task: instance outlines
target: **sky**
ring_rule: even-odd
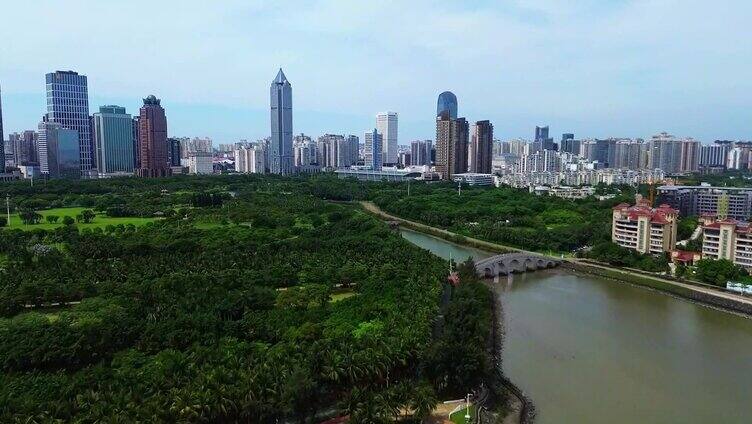
[[[5,133],[35,128],[45,110],[44,74],[56,70],[73,70],[88,76],[91,114],[104,104],[119,104],[135,115],[147,95],[156,94],[167,111],[169,136],[213,137],[215,144],[269,136],[269,86],[281,66],[293,86],[294,132],[316,136],[327,133],[360,135],[375,126],[375,114],[382,111],[399,112],[399,143],[434,138],[437,94],[448,89],[458,96],[459,114],[471,121],[490,119],[497,139],[532,138],[535,125],[549,125],[553,136],[572,131],[578,137],[648,137],[661,131],[711,142],[716,139],[752,139],[752,3],[747,0],[608,0],[446,1],[442,0],[178,1],[25,0],[4,2],[0,9],[0,79]]]

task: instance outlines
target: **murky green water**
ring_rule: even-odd
[[[502,277],[506,334],[503,366],[507,375],[532,398],[538,410],[538,423],[689,423],[752,423],[752,320],[698,305],[655,292],[595,277],[554,270]],[[404,238],[445,258],[452,252],[453,258],[487,254],[418,233],[403,231]]]

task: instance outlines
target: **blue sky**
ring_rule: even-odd
[[[472,120],[491,119],[497,138],[532,137],[534,125],[550,124],[552,133],[573,132],[579,137],[646,137],[663,130],[709,142],[717,138],[752,139],[752,2],[729,0],[562,1],[558,0],[501,1],[339,1],[143,1],[27,0],[4,3],[0,28],[0,70],[5,132],[34,128],[44,110],[44,73],[58,69],[73,69],[88,76],[91,111],[104,104],[120,104],[135,114],[144,96],[154,93],[167,109],[170,136],[210,136],[218,143],[268,136],[268,88],[280,65],[293,85],[295,131],[317,136],[324,133],[361,133],[375,124],[375,113],[389,109],[400,113],[400,144],[419,138],[433,138],[436,95],[448,89],[458,96],[460,115]]]

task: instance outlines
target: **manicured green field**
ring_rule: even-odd
[[[64,216],[69,216],[74,219],[84,210],[90,208],[76,207],[70,207],[68,208],[60,208],[38,211],[43,217],[50,215],[54,215],[59,217],[58,222],[53,224],[48,223],[44,217],[39,224],[33,225],[24,225],[17,213],[11,215],[10,225],[4,228],[9,228],[26,230],[43,229],[47,230],[63,226],[62,221]],[[104,213],[99,213],[90,224],[76,223],[79,228],[103,228],[108,225],[131,224],[138,226],[155,221],[156,218],[140,218],[134,217],[114,218],[106,216]]]
[[[466,422],[465,416],[468,408],[463,408],[451,415],[451,419],[452,423],[459,424],[465,424],[473,421],[475,417],[475,405],[470,405],[470,412],[471,420]]]

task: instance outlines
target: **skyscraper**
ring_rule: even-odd
[[[383,138],[376,128],[372,131],[364,133],[364,139],[365,143],[364,148],[365,165],[370,166],[373,171],[381,171],[382,167],[382,153],[381,155]]]
[[[472,126],[468,159],[469,172],[490,174],[492,169],[493,143],[493,125],[487,120],[477,122]]]
[[[127,114],[124,107],[112,105],[99,107],[99,112],[93,115],[93,135],[95,143],[95,150],[97,170],[100,175],[110,175],[118,173],[134,173],[134,149],[132,121],[131,115]]]
[[[38,150],[40,169],[41,173],[46,175],[51,178],[78,178],[81,176],[80,167],[80,142],[78,138],[78,131],[65,128],[59,123],[46,121],[42,121],[39,125]]]
[[[277,77],[272,81],[270,89],[271,124],[271,141],[269,147],[269,168],[271,173],[278,174],[288,175],[292,173],[294,169],[293,165],[292,128],[292,89],[290,84],[280,67]]]
[[[468,124],[465,118],[450,119],[448,114],[442,114],[436,121],[436,158],[435,162],[437,171],[443,180],[451,180],[454,174],[466,172],[467,168],[468,138],[469,129]]]
[[[144,101],[144,105],[140,109],[139,122],[139,135],[140,167],[137,171],[137,175],[141,177],[162,177],[171,175],[171,170],[168,165],[167,123],[164,109],[160,105],[161,101],[153,95],[149,95]]]
[[[93,147],[89,114],[87,77],[72,71],[58,71],[46,74],[47,112],[48,120],[60,124],[64,128],[78,131],[81,175],[87,177],[92,167],[92,157]]]
[[[180,162],[181,156],[181,140],[178,138],[168,138],[168,162],[171,167],[177,167],[181,166]]]
[[[0,174],[5,172],[5,164],[4,133],[3,129],[2,108],[2,90],[0,86]]]
[[[133,149],[134,155],[134,169],[138,170],[141,166],[140,153],[140,139],[139,122],[140,116],[134,116],[132,120]]]
[[[445,115],[449,119],[456,119],[458,115],[458,105],[456,96],[452,92],[446,91],[440,94],[438,98],[437,105],[437,118]]]
[[[383,138],[383,145],[382,147],[384,156],[382,161],[385,163],[394,164],[397,162],[398,136],[398,115],[394,112],[385,112],[377,114],[377,123],[376,128]]]
[[[540,149],[545,150],[557,150],[557,145],[554,143],[553,138],[549,137],[549,127],[547,126],[540,127],[536,125],[535,130],[535,138],[534,142],[539,143]]]
[[[426,165],[430,165],[431,161],[432,141],[428,140],[422,141],[418,140],[411,143],[411,164],[419,166]]]

